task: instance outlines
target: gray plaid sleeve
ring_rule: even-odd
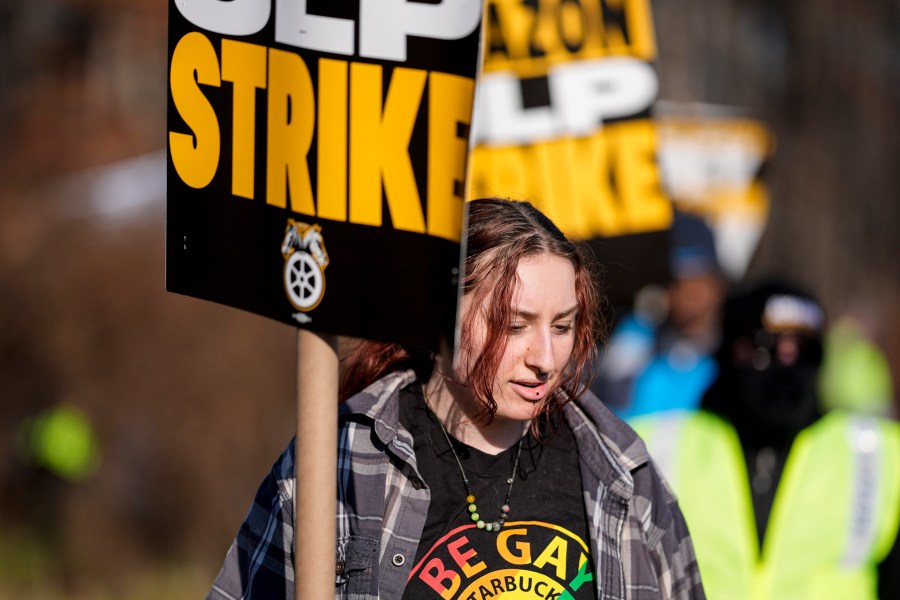
[[[206,600],[244,600],[284,598],[288,600],[294,600],[293,506],[294,486],[294,442],[292,441],[258,489],[255,499],[226,556],[223,566],[208,595]]]
[[[699,569],[687,525],[674,495],[665,480],[661,477],[655,464],[651,462],[634,471],[635,488],[636,492],[632,499],[633,517],[640,520],[641,540],[633,539],[631,543],[644,545],[656,582],[645,581],[646,570],[639,568],[640,560],[632,562],[632,568],[642,573],[632,572],[632,581],[637,581],[642,589],[632,589],[629,597],[642,598],[647,590],[645,586],[655,583],[658,587],[658,596],[654,594],[646,597],[686,600],[705,600]],[[631,556],[642,554],[633,546]]]

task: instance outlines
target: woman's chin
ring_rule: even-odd
[[[531,421],[540,411],[541,403],[528,400],[516,395],[509,399],[504,398],[498,401],[498,407],[494,418],[505,421]]]

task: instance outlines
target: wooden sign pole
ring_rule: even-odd
[[[298,366],[295,513],[295,600],[325,600],[334,597],[336,517],[338,377],[337,336],[316,334],[301,328],[298,332]]]

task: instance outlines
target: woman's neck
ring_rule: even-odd
[[[530,422],[495,418],[488,424],[483,423],[480,416],[481,405],[468,387],[451,381],[436,369],[431,378],[423,387],[427,404],[444,426],[449,434],[458,440],[487,454],[495,455],[515,445],[527,431]]]

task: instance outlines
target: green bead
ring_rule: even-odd
[[[473,503],[468,505],[468,510],[473,513],[477,511],[477,506]]]
[[[471,514],[471,518],[472,520],[477,522],[480,518],[479,514],[477,512]]]
[[[483,520],[479,520],[477,523],[477,528],[482,529],[486,528],[485,527],[485,523]]]
[[[493,524],[489,523],[488,522],[485,526],[486,531],[490,531],[489,532],[493,530]]]

